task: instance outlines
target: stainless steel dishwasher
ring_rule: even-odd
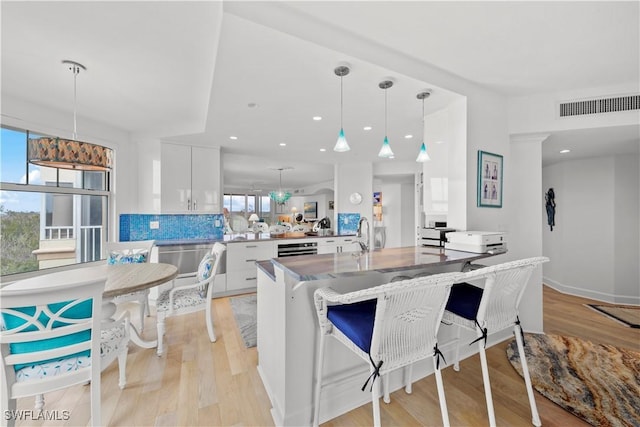
[[[162,263],[174,264],[178,269],[179,274],[189,273],[197,271],[199,264],[204,255],[211,250],[213,244],[207,244],[200,243],[196,244],[187,244],[165,245],[157,246],[158,250],[158,261]],[[219,266],[218,274],[226,273],[226,252],[222,254]]]

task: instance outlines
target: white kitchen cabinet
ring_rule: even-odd
[[[350,252],[355,251],[359,249],[359,247],[355,240],[355,237],[351,236],[337,236],[333,237],[318,239],[318,254],[338,253],[345,252]]]
[[[216,147],[209,148],[166,143],[161,143],[161,209],[162,213],[181,212],[221,212],[221,175],[220,150]]]
[[[241,289],[255,289],[257,285],[257,268],[256,261],[268,260],[272,258],[276,257],[276,243],[273,241],[265,241],[261,242],[249,241],[247,242],[239,242],[227,243],[226,290],[228,292]]]

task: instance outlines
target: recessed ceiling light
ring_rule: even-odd
[[[364,129],[363,130],[367,131],[372,130],[372,127],[370,126],[366,126],[362,128]]]
[[[280,143],[279,144],[279,145],[284,147],[284,146],[288,145],[286,143],[282,142]]]
[[[564,149],[559,152],[562,154],[568,153],[571,151],[568,149]]]
[[[326,149],[324,148],[320,148],[321,153],[322,152],[326,152]]]
[[[413,138],[413,135],[409,134],[408,134],[404,136],[405,139],[409,139]]]
[[[236,136],[230,136],[229,138],[232,140],[236,140],[239,138]]]
[[[322,120],[322,117],[320,116],[314,116],[313,119],[314,121],[318,121]]]

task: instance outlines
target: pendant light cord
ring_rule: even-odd
[[[343,129],[343,77],[341,74],[340,79],[340,108],[341,112],[340,117],[341,122],[340,123],[341,129]]]
[[[385,137],[389,136],[387,134],[387,88],[384,89],[385,99]]]
[[[79,73],[79,68],[76,64],[72,66],[72,71],[74,75],[74,120],[73,139],[77,141],[77,121],[76,117],[77,103],[77,76]]]

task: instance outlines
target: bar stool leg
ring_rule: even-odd
[[[532,415],[532,424],[538,427],[542,425],[538,412],[527,363],[526,360],[521,332],[521,326],[516,324],[514,327],[515,336],[519,354],[527,391],[529,401]]]
[[[459,362],[460,344],[461,346],[460,339],[461,331],[461,327],[458,325],[456,325],[456,337],[454,342],[456,343],[455,357],[453,367],[454,371],[458,372],[460,371]]]
[[[490,426],[496,426],[496,423],[492,397],[491,387],[489,378],[488,367],[484,345],[483,340],[478,342],[479,348],[479,353],[481,362],[485,395]]]
[[[316,381],[314,393],[314,402],[313,425],[315,427],[319,427],[319,418],[320,400],[322,380],[323,363],[325,342],[326,335],[321,331],[317,361],[316,374]]]
[[[408,395],[412,393],[412,378],[413,364],[411,364],[405,367],[405,391]]]
[[[373,411],[373,423],[374,427],[380,427],[381,425],[379,400],[380,396],[380,382],[382,382],[378,380],[374,382],[371,390],[371,394]],[[375,369],[373,366],[370,366],[370,371],[372,375]]]
[[[441,372],[437,365],[437,356],[434,356],[433,360],[434,366],[434,372],[436,380],[437,387],[440,406],[442,417],[443,426],[448,427],[450,426],[450,420],[449,422],[448,412],[444,390],[443,382]]]
[[[383,401],[387,404],[391,403],[390,402],[389,383],[389,374],[386,374],[382,376],[381,377],[383,388]]]

